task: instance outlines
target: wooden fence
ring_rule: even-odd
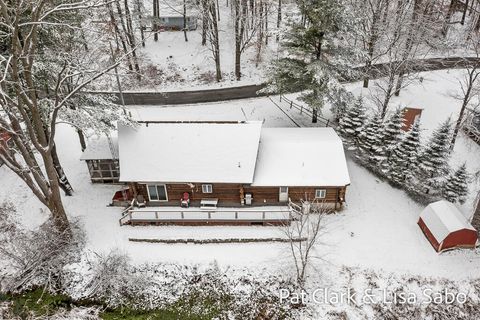
[[[279,95],[280,102],[284,101],[288,104],[290,109],[294,109],[298,110],[301,114],[305,114],[312,118],[313,114],[313,111],[311,107],[295,103],[294,101],[289,99],[285,96],[282,94]],[[322,123],[327,127],[331,125],[331,120],[318,115],[316,120]]]

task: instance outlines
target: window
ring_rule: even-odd
[[[288,193],[288,187],[280,187],[280,193]]]
[[[210,184],[203,184],[202,187],[202,193],[212,193],[213,191],[212,185]]]
[[[325,198],[326,194],[326,190],[324,189],[316,189],[315,192],[315,198],[321,198],[321,199]]]
[[[147,185],[147,189],[150,201],[168,201],[166,189],[165,185]]]

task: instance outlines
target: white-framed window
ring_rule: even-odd
[[[212,193],[213,191],[212,185],[210,184],[202,184],[202,193]]]
[[[316,189],[315,192],[315,198],[318,199],[322,199],[326,197],[326,189]]]
[[[158,185],[147,185],[148,196],[149,196],[150,201],[168,201],[168,199],[166,187],[163,183]]]

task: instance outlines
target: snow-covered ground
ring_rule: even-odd
[[[480,277],[480,256],[478,250],[459,250],[441,254],[436,254],[416,223],[422,207],[413,201],[403,192],[378,179],[370,173],[352,161],[348,160],[351,183],[347,191],[346,208],[337,214],[328,216],[325,222],[325,232],[316,248],[316,254],[323,258],[314,262],[320,269],[325,270],[323,281],[332,281],[345,267],[362,272],[369,270],[388,276],[405,277],[420,275],[433,279],[442,277],[457,281]],[[278,227],[229,227],[223,226],[205,227],[155,226],[142,227],[120,226],[118,221],[122,208],[106,207],[118,186],[91,184],[86,165],[79,160],[81,153],[78,139],[74,130],[65,125],[59,125],[57,143],[61,159],[75,190],[75,196],[63,198],[69,215],[80,218],[84,224],[88,237],[87,250],[101,252],[117,248],[127,253],[135,263],[152,262],[205,265],[215,261],[224,267],[246,268],[253,271],[265,270],[282,273],[290,272],[291,260],[287,244],[277,243],[222,244],[199,245],[195,244],[130,243],[127,238],[227,238],[278,237],[283,234]],[[131,107],[133,117],[145,120],[183,119],[262,120],[265,127],[294,127],[291,117],[303,125],[309,125],[309,119],[294,109],[290,109],[276,97],[227,102],[167,107]],[[403,91],[400,97],[394,99],[392,105],[415,106],[424,108],[422,123],[427,135],[440,121],[457,114],[460,103],[447,95],[449,91],[457,88],[455,77],[459,75],[458,71],[424,73],[424,81]],[[3,166],[0,170],[0,200],[10,199],[18,206],[21,218],[26,225],[33,227],[42,222],[47,216],[38,202],[15,176]],[[470,172],[480,168],[480,147],[460,134],[453,156],[453,162],[467,161]],[[473,196],[476,186],[472,185],[469,201],[460,209],[467,217],[471,211]],[[358,93],[362,84],[353,84],[349,87]],[[281,106],[281,110],[272,100]]]

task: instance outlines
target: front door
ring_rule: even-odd
[[[282,202],[287,202],[288,200],[288,187],[280,187],[279,190],[279,201]]]

